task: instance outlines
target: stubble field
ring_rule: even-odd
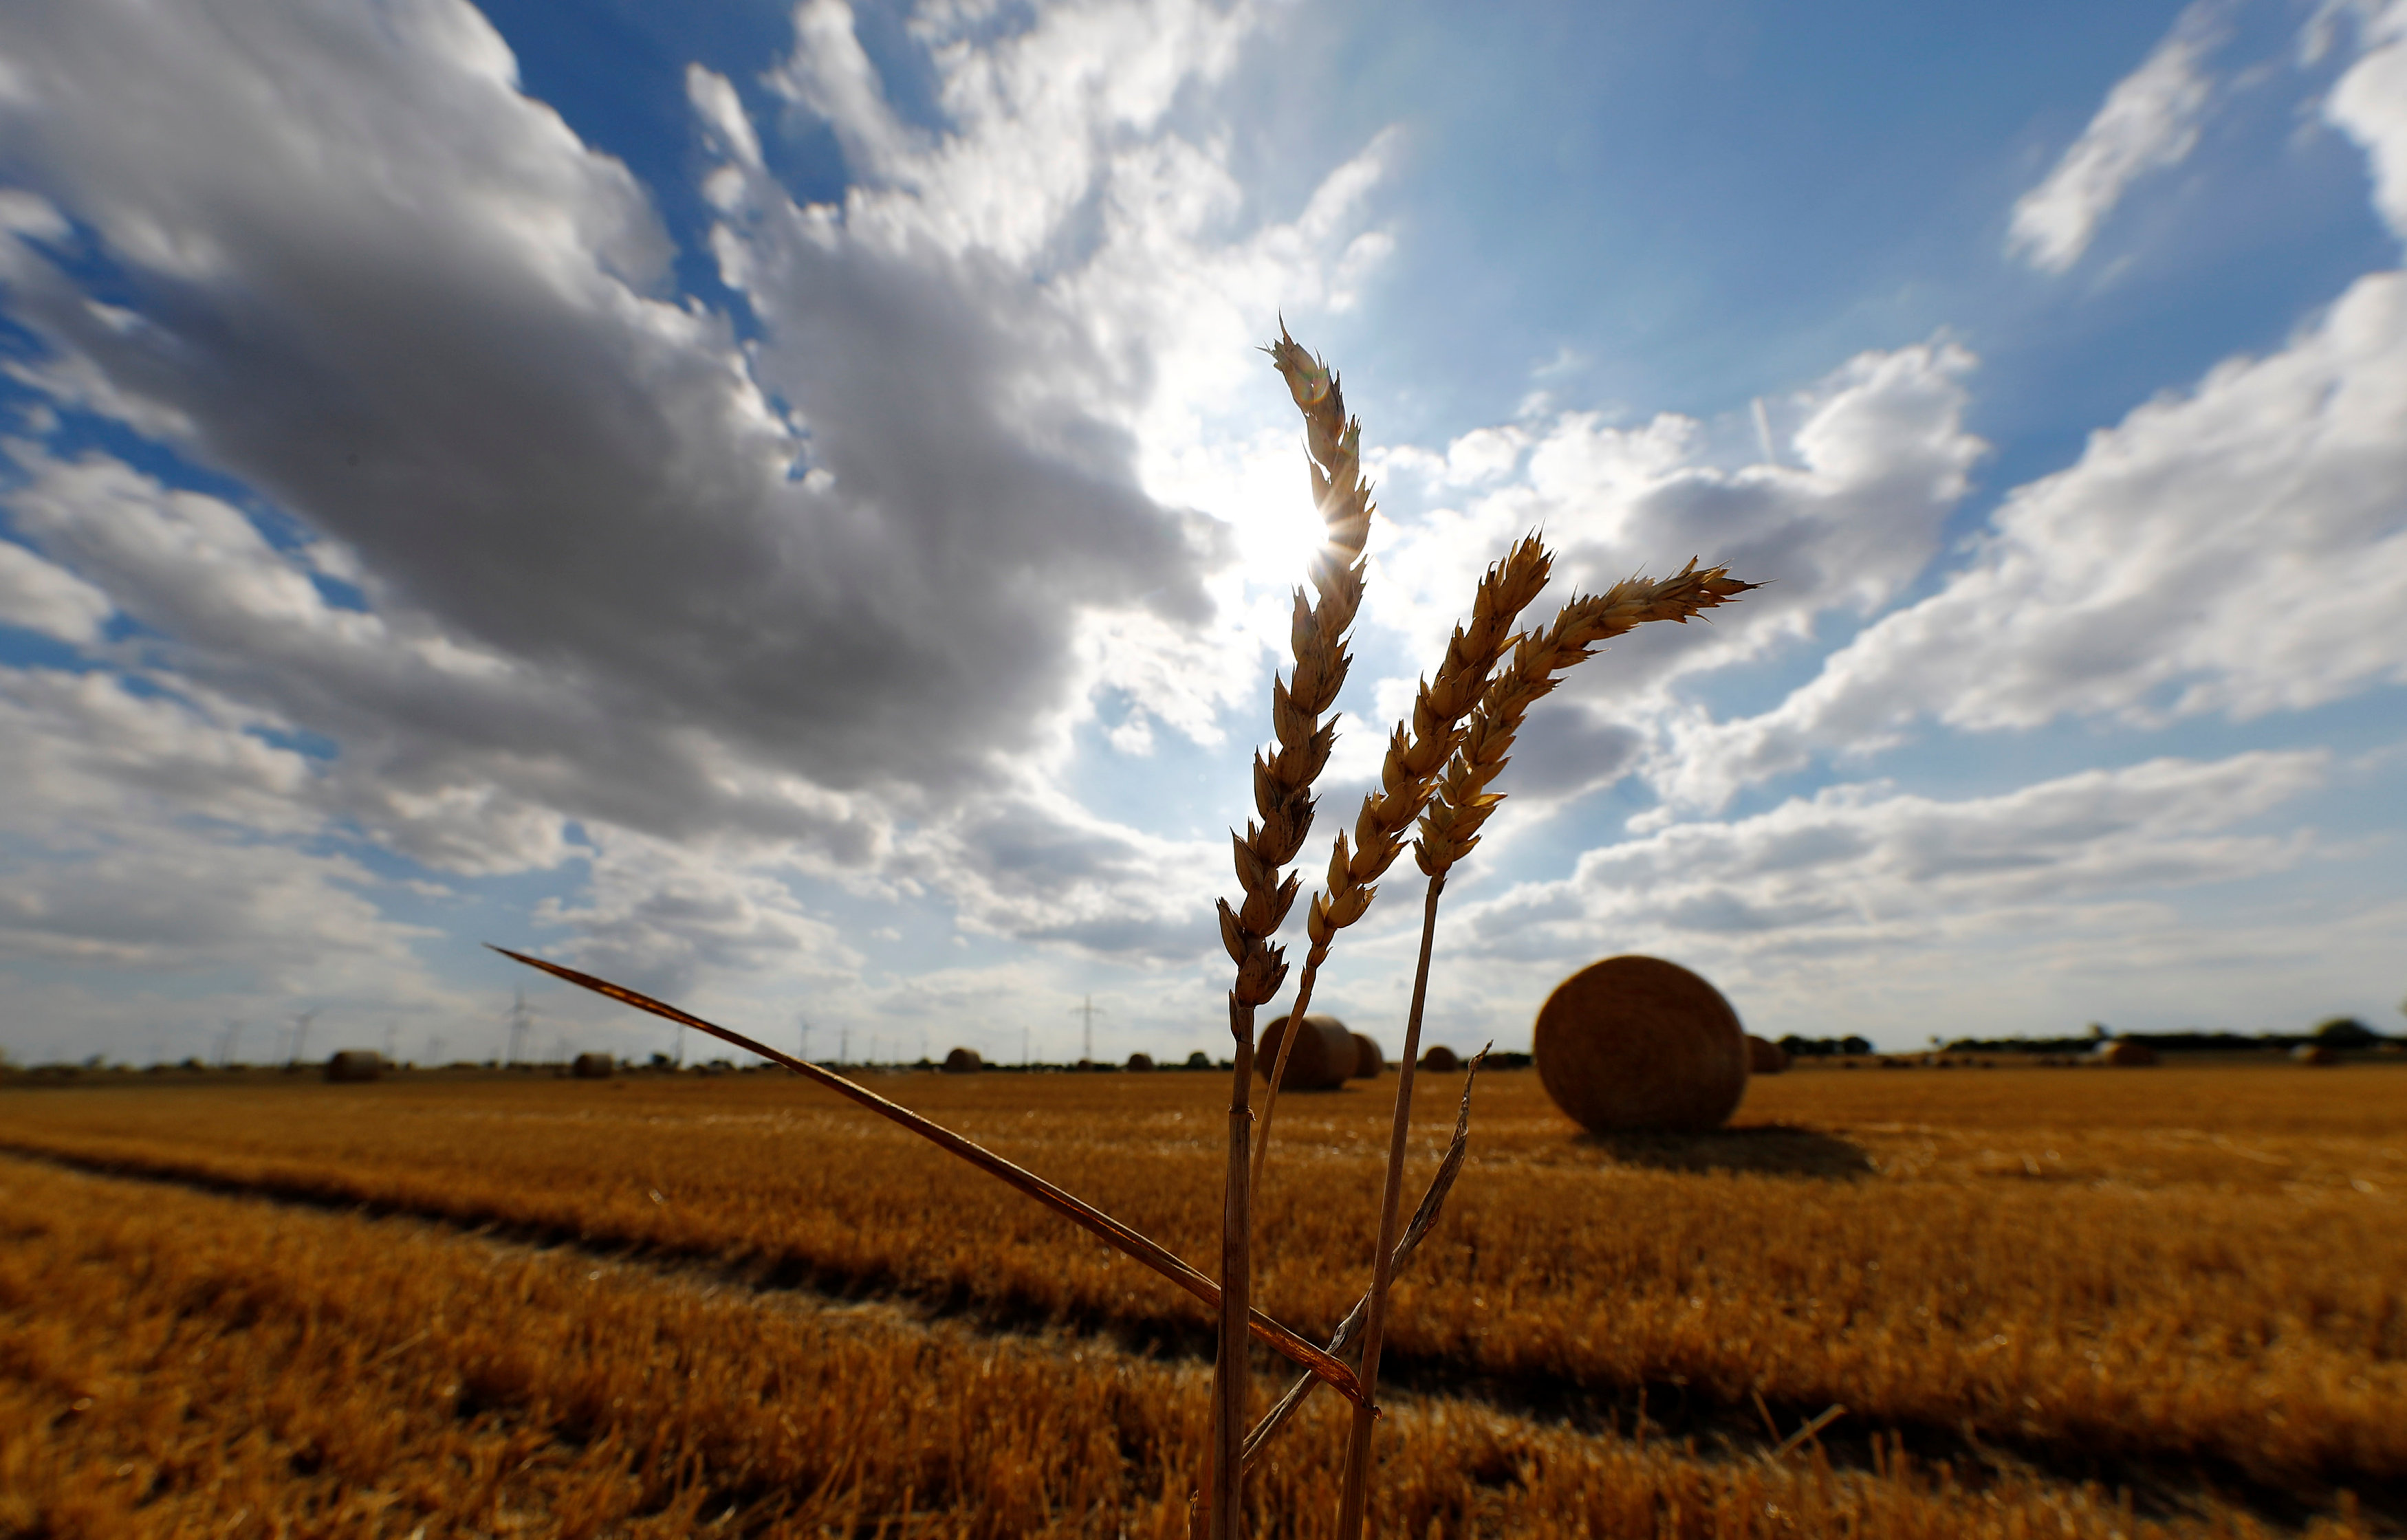
[[[1203,1439],[1209,1322],[1194,1302],[1018,1196],[789,1076],[406,1079],[349,1087],[292,1080],[0,1092],[0,1535],[335,1534],[1180,1534]],[[1754,1081],[1731,1129],[1705,1137],[1594,1140],[1560,1119],[1528,1071],[1480,1077],[1467,1169],[1398,1293],[1378,1518],[1381,1533],[1659,1535],[2399,1534],[2407,1503],[2407,1067],[1804,1071]],[[1226,1085],[1218,1075],[878,1077],[876,1088],[976,1137],[1200,1262],[1215,1252]],[[1392,1079],[1283,1101],[1260,1216],[1260,1304],[1306,1335],[1326,1335],[1364,1285]],[[1260,1533],[1313,1535],[1330,1522],[1339,1425],[1325,1397],[1284,1434],[1256,1488]],[[1417,1192],[1451,1127],[1460,1075],[1422,1077],[1409,1190]],[[1785,1455],[1779,1443],[1832,1406],[1845,1411]]]

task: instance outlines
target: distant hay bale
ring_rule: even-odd
[[[349,1050],[337,1052],[325,1062],[324,1076],[327,1081],[348,1082],[371,1081],[379,1079],[384,1067],[382,1057],[374,1051]]]
[[[1139,1052],[1131,1054],[1124,1067],[1130,1072],[1150,1072],[1157,1067],[1148,1054]]]
[[[1375,1040],[1360,1032],[1351,1034],[1359,1053],[1352,1078],[1375,1079],[1383,1074],[1386,1067],[1383,1051]]]
[[[2154,1049],[2145,1044],[2129,1039],[2116,1039],[2102,1045],[2097,1052],[2097,1058],[2100,1063],[2112,1067],[2149,1067],[2158,1064],[2158,1055]]]
[[[1749,1058],[1745,1034],[1732,1008],[1708,982],[1676,964],[1649,956],[1623,955],[1593,964],[1560,982],[1540,1010],[1533,1031],[1533,1055],[1542,1084],[1558,1108],[1593,1133],[1646,1129],[1696,1132],[1716,1128],[1733,1112],[1745,1092]]]
[[[966,1047],[956,1047],[948,1052],[940,1067],[942,1073],[958,1075],[979,1073],[983,1067],[982,1058],[976,1050]]]
[[[2339,1052],[2328,1043],[2304,1043],[2293,1048],[2290,1057],[2299,1064],[2311,1067],[2329,1067],[2337,1065],[2342,1061]]]
[[[611,1054],[601,1053],[580,1053],[572,1060],[571,1072],[574,1078],[585,1080],[605,1080],[614,1077],[617,1064]]]
[[[1439,1073],[1458,1071],[1461,1067],[1461,1060],[1450,1048],[1443,1045],[1435,1045],[1425,1051],[1419,1062],[1419,1068]]]
[[[1360,1055],[1352,1035],[1335,1017],[1310,1014],[1303,1018],[1294,1049],[1289,1055],[1280,1085],[1282,1091],[1335,1089],[1352,1075]],[[1275,1018],[1261,1033],[1255,1053],[1255,1068],[1267,1081],[1288,1023],[1284,1016]]]
[[[1749,1058],[1749,1074],[1754,1075],[1771,1075],[1785,1072],[1790,1066],[1789,1054],[1777,1044],[1750,1034],[1745,1038]]]

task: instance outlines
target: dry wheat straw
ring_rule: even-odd
[[[1513,624],[1548,582],[1552,558],[1533,533],[1486,571],[1474,593],[1471,619],[1454,629],[1435,679],[1420,682],[1409,731],[1400,722],[1392,733],[1379,788],[1366,796],[1356,824],[1356,840],[1350,852],[1343,831],[1335,840],[1325,888],[1316,893],[1307,913],[1310,949],[1265,1091],[1251,1180],[1260,1184],[1283,1070],[1336,933],[1362,918],[1375,896],[1375,884],[1401,853],[1403,837],[1420,814],[1458,739],[1458,725],[1481,699],[1489,673],[1510,642]]]
[[[1217,1310],[1224,1293],[1218,1284],[1147,1236],[970,1139],[821,1067],[796,1059],[748,1038],[649,996],[570,968],[499,947],[490,947],[501,954],[632,1007],[700,1030],[815,1081],[958,1156],[1058,1212],[1182,1288]],[[1246,1327],[1251,1335],[1359,1403],[1362,1395],[1353,1372],[1341,1362],[1258,1310],[1248,1310]]]
[[[1757,586],[1730,578],[1722,566],[1700,571],[1693,558],[1681,573],[1657,583],[1631,577],[1602,594],[1572,600],[1544,633],[1520,639],[1512,664],[1488,686],[1416,840],[1417,861],[1428,878],[1422,929],[1399,1078],[1360,1370],[1364,1394],[1350,1426],[1338,1526],[1339,1540],[1358,1540],[1365,1519],[1379,1359],[1383,1347],[1412,1091],[1425,1007],[1436,914],[1447,873],[1478,842],[1478,830],[1503,797],[1486,790],[1504,763],[1529,707],[1552,689],[1559,674],[1588,657],[1594,644],[1651,620],[1686,621],[1689,615],[1718,606]]]
[[[1360,466],[1360,423],[1346,417],[1338,376],[1297,345],[1282,325],[1279,339],[1266,349],[1303,414],[1316,507],[1325,522],[1324,544],[1308,569],[1317,602],[1296,591],[1290,616],[1291,675],[1284,682],[1274,676],[1272,712],[1276,746],[1267,758],[1257,752],[1252,771],[1258,822],[1232,838],[1233,867],[1245,896],[1239,907],[1218,901],[1222,939],[1237,971],[1228,997],[1234,1050],[1223,1220],[1219,1355],[1215,1367],[1211,1459],[1204,1519],[1208,1535],[1235,1540],[1242,1529],[1243,1464],[1240,1456],[1250,1379],[1244,1330],[1250,1289],[1250,1095],[1255,1044],[1254,1011],[1275,996],[1288,972],[1283,949],[1272,941],[1295,898],[1301,877],[1280,871],[1301,849],[1315,812],[1311,789],[1333,746],[1334,723],[1324,724],[1350,666],[1345,637],[1359,610],[1365,572],[1361,558],[1373,509]]]
[[[1466,1155],[1471,1096],[1476,1075],[1492,1042],[1474,1056],[1465,1079],[1454,1133],[1438,1168],[1393,1252],[1391,1270],[1401,1272],[1438,1218]],[[1266,1443],[1302,1406],[1317,1381],[1314,1375],[1300,1376],[1245,1440],[1243,1456],[1249,1470],[1258,1461]],[[1356,1341],[1367,1321],[1371,1296],[1365,1292],[1327,1343],[1326,1351],[1340,1355]]]

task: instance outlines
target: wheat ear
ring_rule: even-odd
[[[1529,707],[1553,688],[1559,674],[1588,657],[1595,644],[1653,619],[1685,622],[1690,615],[1717,606],[1758,586],[1730,578],[1724,567],[1700,570],[1693,558],[1681,572],[1661,582],[1631,577],[1601,595],[1574,598],[1544,633],[1519,639],[1512,664],[1488,685],[1415,841],[1417,860],[1429,880],[1382,1199],[1381,1218],[1359,1374],[1365,1392],[1351,1424],[1337,1533],[1340,1540],[1359,1540],[1365,1517],[1378,1368],[1385,1332],[1413,1082],[1424,1014],[1437,910],[1448,871],[1478,842],[1478,830],[1503,798],[1485,789],[1502,769]]]
[[[1314,811],[1311,788],[1333,747],[1334,727],[1319,720],[1332,707],[1350,663],[1345,639],[1359,609],[1365,573],[1361,557],[1373,508],[1360,469],[1360,423],[1346,417],[1338,376],[1295,343],[1282,324],[1279,339],[1266,349],[1303,416],[1316,505],[1325,524],[1325,544],[1309,569],[1316,600],[1297,590],[1291,613],[1291,677],[1273,684],[1274,752],[1254,756],[1253,782],[1258,819],[1232,839],[1233,864],[1244,896],[1240,906],[1218,903],[1222,937],[1237,973],[1228,998],[1234,1052],[1223,1222],[1219,1349],[1215,1374],[1207,1534],[1236,1540],[1242,1529],[1242,1451],[1250,1381],[1246,1352],[1250,1280],[1250,1090],[1255,1045],[1254,1011],[1275,996],[1288,972],[1283,949],[1271,940],[1292,905],[1301,877],[1281,872],[1308,835]]]
[[[1457,724],[1474,708],[1521,613],[1543,591],[1551,572],[1551,556],[1533,533],[1485,572],[1476,589],[1469,623],[1456,627],[1434,679],[1421,681],[1409,733],[1400,723],[1391,737],[1380,788],[1367,795],[1356,823],[1356,840],[1350,852],[1344,832],[1337,835],[1324,889],[1316,893],[1307,913],[1310,950],[1267,1084],[1254,1158],[1252,1186],[1260,1188],[1267,1157],[1270,1131],[1285,1066],[1336,933],[1361,919],[1375,896],[1374,884],[1400,855],[1403,836],[1422,812],[1458,740]]]

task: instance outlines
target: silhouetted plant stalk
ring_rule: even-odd
[[[1390,1273],[1400,1273],[1442,1212],[1443,1205],[1460,1171],[1467,1151],[1468,1124],[1472,1089],[1490,1043],[1474,1055],[1467,1070],[1454,1134],[1435,1173],[1409,1224],[1393,1248]],[[1258,1462],[1268,1441],[1300,1407],[1318,1380],[1308,1373],[1297,1378],[1244,1442],[1243,1454],[1248,1471]],[[1357,1302],[1326,1346],[1327,1352],[1341,1354],[1358,1339],[1367,1321],[1371,1296],[1367,1293]]]
[[[1419,825],[1416,861],[1428,879],[1420,940],[1398,1084],[1359,1374],[1365,1392],[1351,1424],[1338,1526],[1339,1540],[1358,1540],[1365,1519],[1378,1372],[1392,1280],[1402,1177],[1438,908],[1448,872],[1479,843],[1479,831],[1503,797],[1487,789],[1503,769],[1530,707],[1553,689],[1561,673],[1590,656],[1594,645],[1650,620],[1686,621],[1691,615],[1716,606],[1757,586],[1730,578],[1723,567],[1700,570],[1693,558],[1679,575],[1658,582],[1631,578],[1602,594],[1573,599],[1545,631],[1518,638],[1512,663],[1488,685]]]
[[[1218,1540],[1235,1540],[1242,1529],[1243,1468],[1239,1447],[1246,1425],[1250,1378],[1246,1349],[1250,1282],[1250,1089],[1255,1050],[1254,1012],[1275,996],[1289,972],[1282,949],[1272,940],[1296,897],[1300,877],[1281,870],[1296,855],[1310,829],[1314,810],[1311,788],[1333,747],[1334,723],[1324,724],[1351,665],[1345,640],[1359,609],[1364,579],[1362,554],[1373,507],[1360,467],[1360,423],[1346,417],[1338,376],[1294,342],[1284,327],[1268,351],[1303,417],[1316,506],[1325,523],[1324,543],[1309,567],[1314,600],[1296,590],[1291,615],[1292,669],[1287,681],[1273,677],[1272,713],[1276,746],[1267,758],[1258,752],[1252,769],[1258,822],[1232,838],[1233,866],[1244,894],[1240,906],[1218,903],[1223,942],[1237,970],[1228,1001],[1234,1046],[1223,1223],[1219,1350],[1216,1364],[1205,1533]]]
[[[1223,1298],[1221,1288],[1206,1276],[1137,1231],[972,1140],[849,1080],[654,998],[565,966],[498,947],[490,948],[503,955],[630,1006],[705,1033],[782,1067],[844,1096],[995,1177],[1072,1221],[1218,1310]],[[1244,1330],[1356,1401],[1361,1392],[1353,1371],[1340,1361],[1257,1309],[1246,1316]]]

